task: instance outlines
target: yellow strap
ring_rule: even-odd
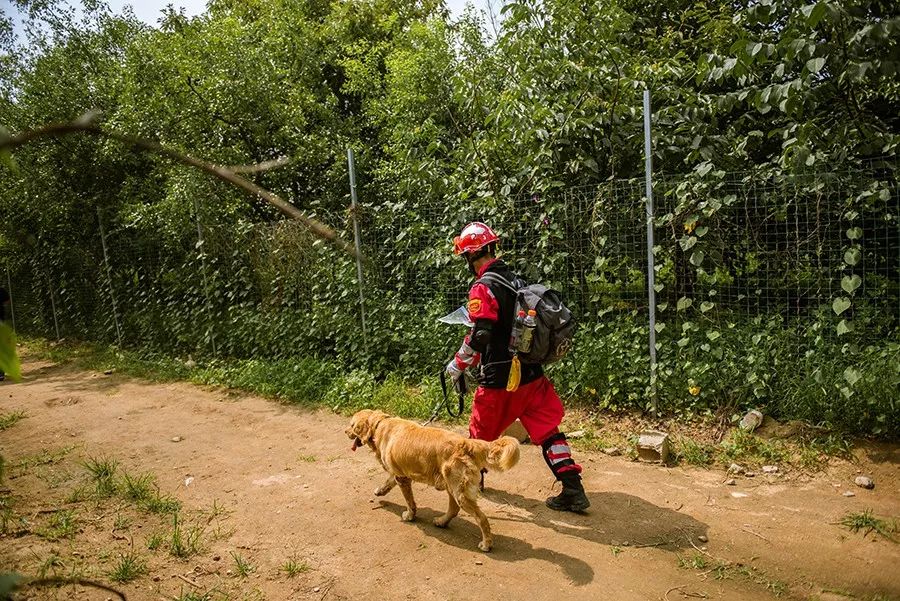
[[[517,390],[519,386],[521,375],[521,366],[517,355],[514,355],[512,359],[506,390],[510,392],[513,392]]]

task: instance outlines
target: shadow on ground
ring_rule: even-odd
[[[526,541],[492,532],[494,549],[483,557],[485,562],[493,561],[514,562],[535,559],[557,565],[576,586],[585,586],[594,580],[594,569],[584,560],[549,549],[534,546]],[[481,539],[480,529],[464,512],[452,521],[449,527],[445,529],[434,526],[431,521],[443,512],[421,507],[417,511],[417,520],[412,523],[426,534],[446,544],[477,553],[482,553],[476,546]],[[400,516],[407,507],[389,501],[381,500],[381,506],[397,515],[398,526],[407,524],[400,522]],[[489,517],[492,522],[499,518]]]

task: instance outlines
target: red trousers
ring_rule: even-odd
[[[545,375],[538,379],[521,386],[514,392],[509,392],[504,389],[479,387],[475,392],[469,429],[470,437],[490,441],[497,439],[518,418],[528,433],[532,443],[538,445],[557,432],[564,414],[563,405],[552,384]]]

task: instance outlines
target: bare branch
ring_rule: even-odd
[[[261,198],[274,206],[282,213],[301,222],[317,237],[329,242],[341,250],[368,263],[365,256],[357,253],[355,247],[341,238],[336,232],[325,224],[306,215],[294,206],[273,193],[234,173],[230,168],[216,165],[187,155],[154,142],[103,129],[92,123],[93,115],[89,113],[73,122],[52,124],[26,131],[7,137],[0,137],[0,150],[12,150],[40,138],[59,137],[76,133],[85,133],[113,139],[129,145],[167,157],[177,162],[194,167],[242,189],[252,195]]]
[[[280,157],[278,158],[262,162],[252,165],[242,165],[226,166],[225,168],[232,172],[237,174],[242,173],[258,173],[282,167],[290,163],[290,157]]]

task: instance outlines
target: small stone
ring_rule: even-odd
[[[152,577],[153,582],[158,582],[162,579],[157,575],[156,575]]]
[[[767,474],[774,474],[779,472],[779,467],[774,465],[767,465],[762,467],[762,471]]]
[[[845,491],[843,494],[844,497],[854,497],[856,496],[854,492],[850,491]]]
[[[229,569],[227,570],[226,571],[226,576],[231,576],[233,575],[233,571]]]
[[[605,448],[601,451],[605,454],[611,456],[620,456],[621,454],[621,450],[617,447],[614,446],[612,447]]]
[[[321,588],[317,586],[313,588],[313,592],[317,593],[320,592]]]
[[[704,535],[700,535],[697,537],[700,542],[707,543],[709,539],[708,538],[708,537]]]
[[[623,547],[628,547],[630,544],[630,542],[628,541],[624,541],[622,544]]]
[[[104,371],[104,375],[112,375],[114,372],[114,370],[112,369],[108,369]]]
[[[746,471],[744,467],[732,462],[728,469],[728,473],[735,474],[741,474]]]
[[[176,436],[171,438],[171,442],[176,443],[180,442],[184,439],[180,436]]]
[[[214,556],[213,557],[213,561],[219,561],[221,560],[221,556],[220,555],[216,555]]]
[[[585,435],[585,431],[583,430],[575,430],[577,431],[568,432],[566,433],[566,437],[575,439],[579,438],[583,438]]]
[[[756,476],[756,473],[751,471],[745,472],[745,477],[752,478]]]
[[[725,485],[730,486],[734,486],[736,485],[736,481],[734,478],[730,478],[724,481],[724,483]]]
[[[741,492],[734,492],[730,493],[731,497],[736,498],[745,498],[750,496],[749,494]]]
[[[476,560],[475,563],[475,565],[483,565],[483,561],[481,560]]]
[[[874,489],[875,485],[874,481],[870,477],[864,476],[857,476],[854,481],[857,486],[867,489]]]

